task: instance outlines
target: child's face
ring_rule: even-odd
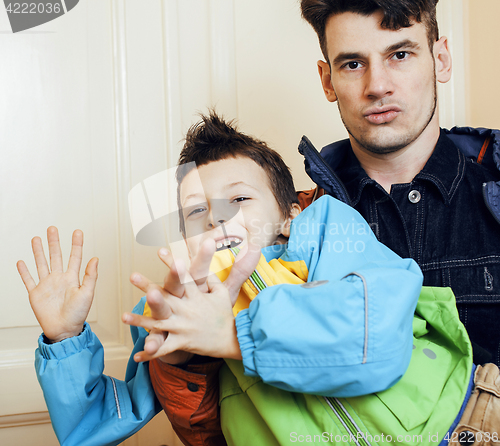
[[[262,248],[273,244],[281,233],[286,222],[271,189],[266,172],[250,158],[238,157],[225,159],[207,164],[193,170],[186,175],[180,186],[180,199],[186,232],[186,241],[191,257],[195,256],[203,242],[207,239],[215,240],[217,251],[230,247],[242,246],[249,241]]]

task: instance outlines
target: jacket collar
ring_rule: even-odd
[[[434,151],[424,167],[414,180],[421,180],[430,182],[435,185],[446,204],[450,203],[457,188],[463,178],[465,165],[465,157],[453,142],[446,136],[446,132],[442,130]],[[349,140],[344,140],[324,147],[321,154],[330,166],[337,171],[347,190],[354,206],[358,203],[365,187],[370,185],[381,191],[385,191],[377,182],[368,176],[353,153]]]

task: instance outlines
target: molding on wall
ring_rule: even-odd
[[[237,96],[236,57],[236,53],[234,7],[234,0],[211,0],[209,9],[211,68],[211,93],[212,103],[222,112],[232,119],[238,117]]]
[[[183,138],[182,119],[180,72],[179,29],[179,21],[178,0],[172,0],[167,2],[162,2],[163,53],[164,73],[164,82],[166,130],[167,151],[166,149],[167,164],[168,168],[176,167],[178,154],[177,146],[179,141]]]
[[[10,415],[0,416],[0,429],[5,428],[12,428],[43,424],[50,424],[51,422],[50,417],[48,411],[43,412],[39,412],[29,413]]]
[[[123,285],[128,283],[129,272],[133,270],[133,238],[131,233],[124,228],[129,228],[128,194],[131,189],[131,159],[129,129],[129,110],[127,72],[126,12],[125,2],[118,0],[111,0],[113,56],[114,112],[115,126],[115,142],[117,185],[118,223],[119,227],[117,228],[119,241],[118,262],[120,266],[120,273],[118,283],[118,292],[121,297],[120,304],[121,304],[120,313],[123,312],[123,308],[132,308],[133,296],[132,287]],[[123,327],[120,334],[120,338],[123,343],[128,344],[125,334],[125,327]]]

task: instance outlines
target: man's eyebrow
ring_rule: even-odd
[[[416,42],[409,39],[404,39],[406,40],[401,41],[389,46],[385,48],[385,53],[390,53],[395,52],[402,49],[413,49],[415,50],[420,48],[420,45]]]
[[[332,63],[333,65],[337,66],[348,60],[351,60],[360,59],[364,58],[363,54],[359,53],[351,52],[353,53],[346,52],[342,52],[344,53],[339,53],[335,58]]]

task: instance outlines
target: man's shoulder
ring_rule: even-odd
[[[455,127],[449,130],[443,129],[444,134],[452,141],[471,163],[469,163],[474,171],[482,175],[493,175],[492,180],[500,177],[497,172],[500,172],[500,130],[484,128],[462,127]]]

